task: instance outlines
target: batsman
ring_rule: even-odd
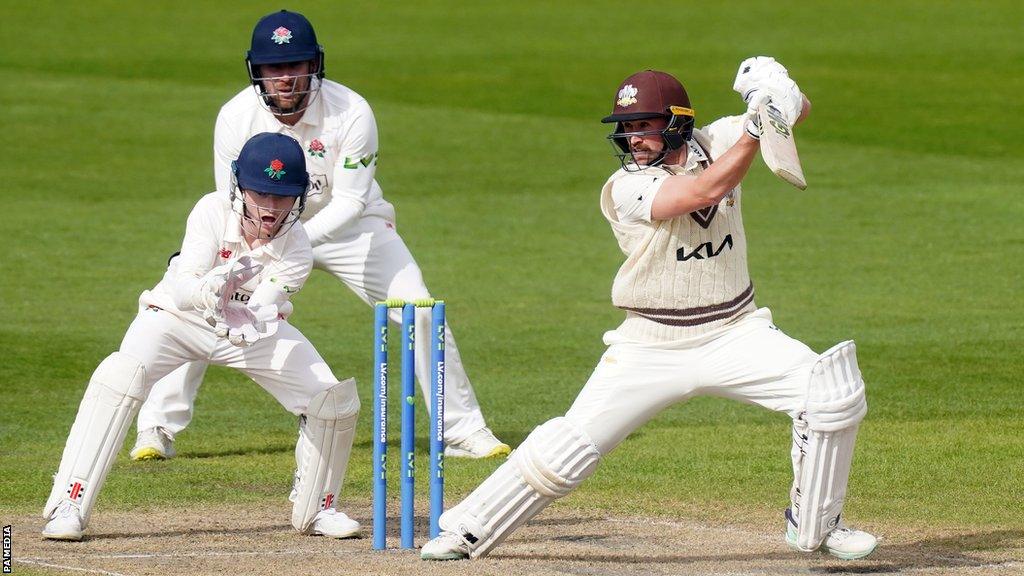
[[[684,86],[669,73],[647,70],[629,76],[616,89],[612,114],[602,120],[616,127],[609,137],[622,165],[604,184],[599,205],[626,257],[612,284],[612,303],[626,314],[623,323],[603,336],[608,348],[567,413],[538,426],[485,482],[440,518],[442,533],[422,547],[422,559],[437,560],[482,557],[556,499],[568,494],[593,473],[602,457],[662,410],[699,394],[735,399],[787,414],[792,420],[792,464],[794,475],[784,533],[785,541],[796,550],[810,552],[823,548],[840,559],[859,559],[874,551],[876,537],[844,525],[842,513],[858,427],[868,408],[853,341],[842,342],[820,354],[782,332],[774,323],[771,310],[754,305],[754,288],[748,273],[745,235],[741,215],[741,184],[758,150],[761,133],[757,112],[770,100],[791,126],[808,115],[811,105],[781,64],[765,56],[742,62],[733,87],[743,96],[747,111],[694,130],[695,114]]]
[[[101,362],[92,375],[67,440],[51,492],[43,511],[45,539],[81,540],[96,499],[137,412],[155,382],[184,364],[199,360],[239,369],[270,393],[286,410],[300,417],[300,433],[296,453],[302,455],[291,520],[295,529],[304,534],[346,537],[358,534],[360,524],[336,509],[337,495],[346,472],[360,404],[353,379],[338,381],[310,341],[287,321],[291,298],[304,284],[313,266],[309,240],[298,219],[305,206],[308,181],[303,149],[289,135],[262,133],[247,140],[231,167],[230,193],[213,192],[201,198],[189,215],[180,252],[170,263],[161,282],[139,296],[140,309],[117,350]]]

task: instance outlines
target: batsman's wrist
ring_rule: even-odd
[[[755,114],[747,117],[744,123],[744,130],[753,140],[759,140],[761,132],[759,121],[757,115]]]

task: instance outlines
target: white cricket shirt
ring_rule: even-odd
[[[217,118],[214,137],[214,167],[217,190],[225,193],[229,190],[231,177],[230,163],[237,158],[245,142],[254,135],[264,132],[283,133],[295,138],[305,150],[307,167],[311,181],[306,210],[301,217],[313,246],[337,239],[343,230],[363,216],[377,216],[394,222],[395,214],[393,206],[383,199],[382,191],[374,177],[378,159],[378,134],[373,112],[365,99],[347,87],[329,80],[322,80],[319,95],[305,111],[294,127],[284,124],[262,105],[254,88],[250,86],[241,91],[221,108]]]
[[[163,309],[191,322],[208,326],[194,307],[196,292],[201,283],[200,278],[214,267],[242,256],[248,256],[264,267],[259,274],[238,289],[230,301],[237,304],[281,305],[303,286],[312,268],[312,255],[309,241],[301,223],[295,223],[282,235],[255,249],[250,249],[242,234],[240,216],[233,211],[227,193],[213,192],[201,197],[189,215],[179,257],[173,259],[160,283],[151,290],[144,291],[139,299],[140,307],[153,306]]]

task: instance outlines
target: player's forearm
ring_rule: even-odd
[[[319,245],[336,239],[360,218],[365,208],[365,204],[361,201],[354,198],[335,196],[327,206],[303,224],[312,246],[315,247]]]
[[[799,115],[795,121],[793,125],[799,124],[801,122],[808,116],[811,110],[811,103],[805,94],[801,93],[802,102],[802,106],[801,111]]]
[[[176,308],[182,311],[194,310],[197,309],[198,299],[200,292],[200,288],[203,283],[202,278],[189,275],[178,274],[174,279],[174,283],[172,291],[172,299]]]
[[[722,156],[715,161],[710,167],[695,178],[683,175],[673,176],[667,180],[659,191],[652,206],[652,219],[659,220],[672,218],[711,206],[716,205],[740,183],[746,174],[759,148],[759,142],[744,133],[737,142]]]

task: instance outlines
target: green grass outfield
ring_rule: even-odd
[[[328,75],[365,95],[375,109],[383,143],[378,179],[398,211],[400,231],[416,256],[434,293],[449,300],[449,314],[488,421],[500,436],[516,444],[536,425],[565,411],[603,351],[601,335],[621,319],[608,295],[621,255],[596,203],[601,184],[617,166],[598,120],[609,112],[618,81],[638,69],[653,67],[676,73],[689,90],[701,125],[744,108],[731,86],[736,66],[746,55],[771,54],[787,65],[815,106],[797,135],[810,189],[801,193],[771,176],[758,160],[745,183],[745,218],[758,304],[771,307],[781,329],[819,350],[853,337],[869,388],[870,412],[861,429],[851,484],[850,518],[875,525],[1024,529],[1019,507],[1024,499],[1024,300],[1021,296],[1024,238],[1021,6],[1016,2],[835,2],[802,12],[758,2],[648,4],[524,2],[322,3],[294,6],[312,18],[326,50]],[[2,191],[6,225],[0,267],[0,512],[16,515],[41,508],[87,379],[100,360],[117,347],[136,310],[136,296],[159,280],[166,257],[178,247],[189,207],[212,187],[212,125],[219,106],[247,83],[242,61],[253,23],[279,3],[241,2],[212,9],[159,3],[10,3],[0,44],[0,107],[4,112]],[[566,504],[588,510],[711,518],[774,517],[789,501],[789,431],[786,417],[724,400],[701,399],[668,410],[624,443]],[[164,463],[131,464],[124,449],[100,499],[98,510],[281,499],[289,488],[296,420],[241,374],[213,368],[199,397],[196,420],[177,442],[183,457]],[[357,376],[364,407],[344,495],[366,501],[370,496],[369,394],[372,312],[335,281],[317,271],[296,302],[295,324],[311,338],[339,376]],[[448,461],[449,494],[465,494],[497,463]]]

